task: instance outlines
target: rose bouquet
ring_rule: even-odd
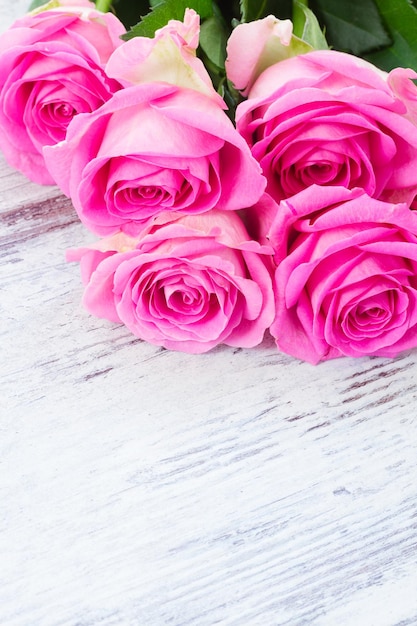
[[[281,351],[312,363],[342,356],[394,355],[417,346],[417,89],[417,54],[410,28],[417,28],[417,12],[407,0],[399,0],[396,11],[387,10],[382,0],[368,0],[357,7],[341,0],[335,12],[329,11],[330,0],[294,1],[222,3],[221,7],[211,0],[160,0],[135,6],[122,0],[98,0],[96,6],[87,0],[54,0],[34,8],[0,37],[0,147],[9,163],[38,184],[56,184],[71,200],[83,225],[100,239],[87,247],[68,250],[68,261],[79,261],[85,289],[84,306],[93,314],[124,325],[140,338],[169,349],[201,354],[220,344],[248,348],[260,344],[268,330]],[[359,10],[365,25],[357,36]]]

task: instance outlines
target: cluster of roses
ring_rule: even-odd
[[[223,100],[214,89],[204,64],[196,57],[199,35],[199,15],[187,9],[183,22],[173,20],[150,38],[119,39],[125,29],[114,15],[98,13],[88,0],[60,0],[59,5],[32,13],[17,21],[0,39],[0,146],[9,162],[33,180],[43,184],[55,183],[70,197],[83,224],[102,239],[89,247],[69,251],[68,259],[80,261],[85,290],[84,304],[91,313],[124,324],[143,340],[172,349],[201,354],[221,343],[245,348],[260,344],[268,328],[282,351],[313,363],[345,355],[393,355],[417,345],[417,211],[413,210],[417,191],[417,89],[411,79],[417,78],[413,71],[399,68],[387,74],[353,56],[325,49],[290,57],[284,53],[292,38],[292,24],[273,17],[237,26],[228,41],[227,76],[244,98],[237,108],[235,126],[228,118]]]

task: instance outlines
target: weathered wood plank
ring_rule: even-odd
[[[61,195],[58,188],[50,186],[44,186],[33,184],[21,174],[8,166],[3,156],[0,151],[0,214],[2,213],[29,205],[32,207],[43,201],[48,200],[53,197],[57,197]]]

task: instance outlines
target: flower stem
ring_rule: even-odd
[[[96,9],[104,13],[108,12],[111,8],[112,2],[112,0],[96,0],[95,5]]]

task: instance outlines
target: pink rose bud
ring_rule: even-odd
[[[94,315],[125,324],[134,334],[150,343],[189,353],[203,353],[222,343],[237,347],[252,347],[260,343],[274,316],[274,305],[270,271],[267,267],[272,248],[263,246],[250,239],[237,213],[214,210],[199,216],[181,216],[173,214],[162,216],[136,239],[120,233],[91,247],[68,251],[67,260],[80,260],[83,280],[85,285],[84,306]]]
[[[263,19],[240,24],[233,30],[229,38],[227,46],[226,73],[229,79],[237,90],[246,96],[257,78],[268,66],[290,56],[290,46],[292,35],[292,22],[288,20],[282,20],[270,15]]]
[[[417,346],[417,213],[409,210],[407,204],[384,202],[368,196],[363,190],[314,185],[280,203],[268,237],[275,250],[276,273],[275,278],[276,317],[270,329],[281,351],[312,363],[343,356],[356,357],[374,355],[391,357]]]
[[[156,31],[154,38],[140,37],[135,37],[125,42],[112,54],[106,67],[106,74],[118,80],[126,86],[136,84],[155,82],[163,82],[179,86],[198,90],[216,101],[222,108],[226,108],[225,103],[215,90],[210,77],[202,61],[196,57],[196,50],[198,46],[200,29],[199,16],[194,10],[186,9],[184,21],[170,20],[166,26]]]
[[[54,179],[45,166],[42,150],[45,145],[53,145],[65,138],[67,126],[74,116],[80,113],[93,111],[106,102],[121,85],[106,75],[104,68],[112,52],[122,43],[119,37],[126,31],[117,18],[110,13],[104,14],[95,10],[94,4],[85,0],[74,0],[70,2],[54,2],[30,13],[15,22],[10,29],[0,36],[0,147],[10,165],[21,171],[30,179],[41,184],[54,184]]]

